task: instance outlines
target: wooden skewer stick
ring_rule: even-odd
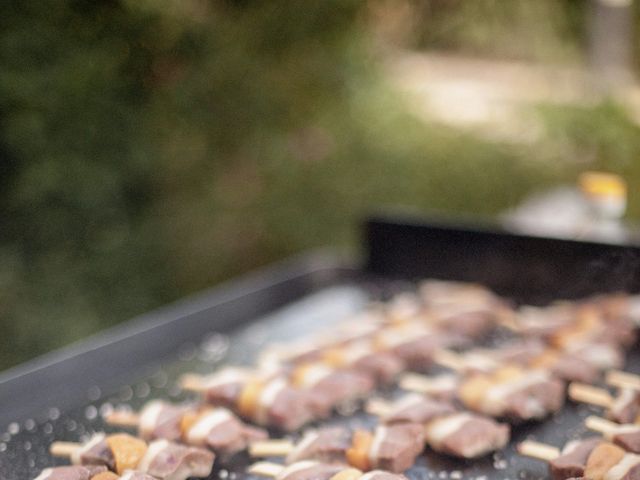
[[[133,412],[124,410],[116,410],[105,416],[105,420],[108,424],[126,427],[138,427],[140,422],[140,416],[137,412]]]
[[[181,388],[188,391],[198,392],[202,393],[205,389],[203,381],[203,376],[195,374],[184,374],[180,379],[179,384]]]
[[[615,400],[608,391],[600,388],[589,385],[574,382],[569,385],[568,394],[571,399],[578,402],[594,405],[606,408],[610,408],[613,404]]]
[[[637,390],[640,390],[640,376],[630,373],[622,371],[614,370],[610,370],[606,375],[605,380],[607,384],[615,386],[619,388],[629,388]]]
[[[406,373],[401,376],[399,380],[400,387],[406,390],[413,391],[425,394],[437,394],[442,392],[445,390],[451,390],[456,388],[458,381],[458,376],[447,374],[432,377],[411,373]]]
[[[51,444],[50,449],[50,454],[56,457],[70,458],[76,451],[82,447],[81,443],[71,442],[56,441]]]
[[[585,426],[589,429],[605,435],[613,434],[619,429],[620,425],[600,417],[594,416],[590,416],[585,419]]]
[[[268,462],[256,462],[248,467],[247,470],[248,473],[256,475],[269,477],[274,478],[278,476],[286,467],[282,465],[276,463]]]
[[[521,442],[517,446],[517,450],[519,454],[525,456],[549,462],[560,456],[560,451],[557,447],[534,441],[529,440]]]
[[[252,442],[249,446],[248,450],[250,457],[268,457],[281,456],[283,457],[287,455],[294,449],[295,445],[288,439],[270,439],[268,440]]]

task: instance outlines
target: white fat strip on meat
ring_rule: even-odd
[[[196,421],[186,433],[186,437],[188,445],[202,446],[206,444],[206,439],[210,432],[216,427],[232,419],[232,415],[228,410],[221,408],[208,412],[196,420]]]
[[[472,419],[470,414],[464,412],[452,415],[446,417],[434,420],[427,425],[426,432],[428,438],[428,442],[435,450],[440,449],[445,439],[463,427],[465,423]]]
[[[387,435],[388,430],[386,426],[382,425],[376,428],[372,442],[368,453],[368,457],[371,465],[376,465],[379,457],[381,447]]]
[[[269,409],[276,399],[279,393],[281,393],[287,386],[287,382],[282,378],[278,378],[271,381],[265,386],[260,394],[255,416],[257,423],[264,425],[268,424],[269,416]]]
[[[303,452],[311,446],[319,437],[318,431],[307,431],[302,438],[295,446],[292,450],[289,455],[292,458],[296,458]]]
[[[71,462],[75,465],[82,465],[82,456],[96,446],[101,442],[105,440],[106,437],[104,433],[98,433],[93,435],[91,439],[76,450],[72,453],[71,458]]]
[[[278,474],[277,479],[280,480],[284,480],[288,476],[299,471],[319,465],[319,462],[312,460],[304,460],[292,464],[286,467]]]
[[[616,427],[610,431],[604,432],[603,435],[606,439],[611,440],[615,435],[631,433],[640,432],[640,425],[627,424],[625,425],[620,425]]]
[[[640,464],[640,455],[630,454],[625,454],[620,461],[606,472],[602,480],[621,480],[629,471],[632,468],[639,464]]]
[[[491,416],[500,416],[508,406],[504,401],[514,394],[533,385],[550,380],[549,376],[546,372],[538,371],[534,371],[514,380],[509,381],[490,387],[486,392],[480,407],[481,411]],[[539,402],[532,400],[529,407],[534,410],[543,410],[542,405],[538,405]]]
[[[164,402],[157,400],[153,400],[147,404],[141,413],[139,423],[139,429],[142,436],[147,437],[151,436],[156,427],[160,415],[165,406]]]
[[[143,457],[140,461],[137,468],[141,471],[148,472],[151,465],[160,452],[167,448],[170,444],[169,440],[162,439],[150,443]]]

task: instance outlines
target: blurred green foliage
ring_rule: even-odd
[[[411,42],[414,46],[452,50],[464,54],[539,61],[576,62],[581,58],[585,41],[588,9],[588,0],[476,0],[472,1],[458,0],[408,0],[413,6],[415,22]]]
[[[547,144],[522,146],[496,144],[413,118],[404,102],[381,79],[366,40],[365,2],[352,0],[253,2],[249,1],[135,0],[30,0],[5,6],[0,21],[0,369],[293,252],[324,245],[354,246],[357,221],[377,205],[402,204],[425,210],[489,215],[512,205],[532,191],[572,177],[585,165],[564,161],[568,155],[597,166],[640,175],[632,160],[640,151],[637,128],[614,106],[567,111],[546,107],[540,110],[551,127]]]

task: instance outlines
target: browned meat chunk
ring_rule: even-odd
[[[622,389],[618,394],[612,406],[607,410],[607,417],[611,420],[623,424],[628,424],[635,423],[640,414],[640,392],[630,389]]]
[[[267,399],[266,403],[263,405],[265,413],[265,420],[264,425],[269,425],[287,431],[293,431],[298,429],[310,421],[314,418],[311,408],[309,395],[305,392],[288,386],[284,386],[274,395],[272,400]]]
[[[573,477],[582,477],[583,475],[587,460],[592,451],[603,441],[599,438],[588,438],[590,439],[569,442],[562,451],[561,455],[549,463],[551,474],[554,480],[566,480]]]
[[[106,467],[110,470],[115,470],[115,459],[112,451],[107,441],[107,437],[101,433],[95,435],[79,449],[74,453],[71,459],[74,464],[79,465],[101,465]]]
[[[619,427],[618,431],[611,436],[611,440],[615,444],[625,449],[626,451],[634,453],[640,453],[640,426],[632,425],[623,425]]]
[[[370,392],[375,386],[372,376],[353,370],[338,370],[317,364],[301,366],[293,374],[295,384],[306,391],[308,395],[310,406],[316,416],[321,417],[327,416],[335,407],[348,401],[362,397]]]
[[[373,440],[369,454],[372,468],[397,473],[405,471],[413,465],[417,456],[424,450],[424,426],[420,424],[403,423],[385,426],[379,426],[375,429]]]
[[[405,368],[404,362],[399,357],[387,352],[377,352],[362,357],[353,363],[351,366],[354,370],[361,371],[374,378],[377,383],[391,383]]]
[[[426,442],[433,450],[450,455],[463,458],[475,458],[503,448],[509,440],[510,429],[508,425],[497,423],[491,419],[465,412],[436,419],[429,423],[426,428]]]
[[[194,408],[187,405],[175,405],[162,401],[156,400],[148,403],[140,413],[139,432],[141,437],[148,440],[159,439],[163,438],[172,441],[178,441],[181,437],[181,421],[183,417],[189,410]]]
[[[317,460],[326,463],[331,463],[344,462],[346,450],[349,448],[351,441],[351,433],[348,429],[339,427],[328,427],[306,432],[294,449],[286,458],[286,463],[289,464],[304,460]]]
[[[278,475],[277,480],[329,480],[335,475],[344,469],[344,466],[337,465],[325,464],[313,461],[302,461],[290,465],[287,467]]]
[[[185,480],[190,477],[196,477],[201,478],[209,476],[213,468],[214,456],[212,452],[200,448],[190,447],[170,442],[166,440],[158,440],[151,443],[146,453],[139,466],[140,470],[144,471],[156,478],[163,480]]]
[[[389,412],[381,416],[381,421],[388,424],[409,422],[410,423],[425,424],[438,417],[454,413],[455,409],[452,404],[447,401],[441,400],[435,400],[419,394],[413,393],[405,395],[397,400],[392,404]]]
[[[90,480],[95,475],[107,471],[107,468],[103,466],[64,466],[62,467],[58,467],[48,468],[42,471],[40,475],[34,480]]]

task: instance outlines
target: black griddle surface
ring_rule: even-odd
[[[111,392],[102,392],[98,386],[88,386],[85,404],[78,408],[63,412],[56,405],[49,408],[44,417],[30,419],[10,424],[5,432],[0,432],[0,480],[31,480],[45,467],[65,464],[65,460],[54,460],[48,453],[48,447],[53,440],[84,441],[94,432],[118,430],[103,423],[101,415],[114,408],[130,405],[136,410],[153,397],[178,401],[187,398],[176,386],[176,381],[183,372],[207,373],[224,364],[251,364],[259,350],[271,341],[288,340],[306,335],[323,328],[362,308],[367,302],[403,287],[407,284],[373,282],[361,283],[349,281],[343,284],[319,290],[225,335],[212,331],[193,342],[186,343],[178,349],[179,359],[167,362],[153,374]],[[412,479],[463,479],[490,480],[547,478],[547,466],[542,462],[522,458],[515,454],[514,445],[527,437],[559,446],[586,433],[581,421],[588,415],[600,412],[595,408],[568,404],[559,414],[542,423],[521,426],[513,428],[512,441],[506,450],[477,461],[461,461],[426,452],[407,474]],[[246,456],[240,455],[223,464],[218,462],[211,479],[256,478],[243,474],[244,469],[250,462]],[[324,424],[347,424],[351,426],[371,426],[376,422],[374,418],[358,410],[357,404],[345,408]],[[640,353],[637,348],[630,353],[629,365],[640,365]],[[399,394],[397,390],[382,393],[390,397]],[[33,392],[37,395],[47,392]]]

